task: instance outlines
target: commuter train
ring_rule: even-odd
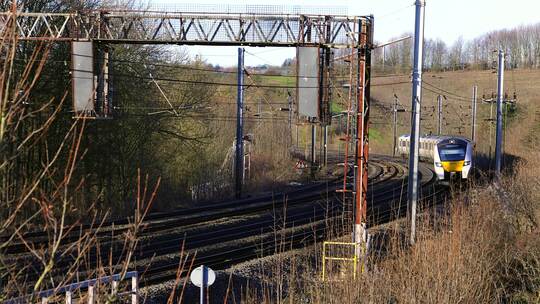
[[[449,180],[451,177],[456,176],[462,179],[467,179],[472,168],[473,156],[473,148],[474,144],[470,140],[463,137],[449,136],[429,136],[420,136],[419,149],[419,158],[426,161],[432,161],[434,166],[435,172],[439,180]],[[403,135],[399,137],[397,152],[403,157],[409,156],[410,140],[410,135]]]

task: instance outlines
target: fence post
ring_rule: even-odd
[[[90,285],[88,288],[88,299],[87,303],[90,304],[94,304],[95,292],[95,287],[94,285]]]
[[[112,283],[112,288],[111,292],[113,297],[115,297],[117,295],[118,289],[118,282],[117,280],[113,280]]]
[[[65,294],[65,304],[72,304],[72,295],[71,291],[66,291]]]
[[[131,282],[132,296],[131,295],[132,300],[132,304],[138,304],[138,290],[139,292],[138,285],[138,276],[136,275],[131,278]]]

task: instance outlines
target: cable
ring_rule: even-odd
[[[462,96],[452,92],[446,90],[438,87],[426,81],[423,81],[421,82],[435,89],[439,90],[448,94],[448,95],[452,95],[465,101],[470,101],[470,98]]]
[[[104,73],[104,74],[112,77],[137,79],[150,81],[155,80],[178,83],[199,84],[211,85],[216,86],[227,86],[236,87],[239,85],[235,83],[214,82],[206,81],[197,81],[180,79],[157,77],[149,77],[139,76],[124,74],[120,74]],[[327,87],[332,88],[332,86],[297,86],[275,85],[262,85],[254,84],[248,85],[244,84],[243,87],[247,88],[251,87],[264,88],[288,89],[305,88],[310,88],[314,89]],[[381,86],[395,85],[400,84],[407,84],[411,82],[407,81],[405,82],[386,83],[380,84],[371,84],[372,87]],[[92,72],[87,70],[72,69],[71,71],[81,72],[86,73]],[[72,77],[78,79],[92,79],[87,77]]]
[[[274,64],[269,61],[261,57],[247,51],[245,51],[245,53],[261,60],[271,65],[272,65]]]
[[[439,95],[443,95],[447,98],[446,99],[452,100],[462,103],[464,103],[466,100],[468,105],[469,100],[457,99],[459,98],[447,96],[445,94],[441,94],[445,92],[442,92],[436,91],[432,89],[428,88],[424,86],[422,86],[422,90],[423,89],[432,93]]]
[[[394,85],[405,84],[409,84],[412,82],[408,81],[403,81],[401,82],[388,83],[378,84],[370,84],[371,87],[382,86]]]
[[[409,8],[414,6],[416,4],[411,4],[396,10],[392,11],[388,13],[386,13],[381,16],[376,18],[377,20],[381,20],[382,19],[390,16],[401,12]]]
[[[229,71],[219,70],[208,68],[200,68],[196,67],[177,64],[153,63],[145,63],[149,66],[164,67],[179,69],[191,70],[198,71],[203,71],[222,74],[237,74],[237,71]],[[272,75],[261,73],[254,73],[252,72],[249,74],[264,77],[274,77],[295,78],[299,77],[306,78],[320,78],[317,76],[285,75]],[[129,64],[140,64],[142,61],[134,61],[122,59],[114,59],[110,58],[108,61],[112,63]],[[372,80],[374,78],[401,77],[410,76],[409,74],[388,74],[390,75],[371,76]],[[35,60],[31,62],[52,62],[67,63],[67,60],[54,60],[45,59],[41,60]],[[70,54],[74,56],[89,58],[95,58],[95,56],[84,55],[80,54]],[[341,78],[345,79],[349,77],[346,75],[340,76],[335,74],[333,78]],[[23,62],[28,62],[24,59],[15,59],[16,61]],[[246,51],[247,54],[254,55],[252,54]]]

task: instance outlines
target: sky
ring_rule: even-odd
[[[425,38],[440,38],[449,45],[456,41],[459,37],[468,40],[494,30],[509,28],[540,22],[540,0],[514,0],[510,1],[494,0],[426,0]],[[414,21],[415,15],[414,0],[333,0],[330,5],[337,6],[346,11],[348,15],[375,15],[375,40],[379,42],[385,42],[406,32],[414,32]],[[274,0],[270,3],[266,0],[228,0],[224,1],[214,0],[156,0],[150,2],[151,6],[173,7],[179,5],[194,3],[200,4],[265,5],[291,5],[328,7],[329,0]],[[252,66],[264,64],[280,65],[284,60],[295,56],[295,48],[270,48],[246,48],[245,65]],[[235,66],[237,62],[237,47],[206,47],[195,46],[187,48],[191,55],[199,55],[210,63],[225,66]]]

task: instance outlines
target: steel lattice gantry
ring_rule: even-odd
[[[197,44],[263,46],[281,46],[322,45],[335,48],[357,48],[372,43],[372,17],[364,17],[297,15],[230,14],[200,14],[135,11],[92,11],[75,13],[19,13],[15,15],[19,40],[71,40],[86,41],[91,40],[111,43],[172,44]],[[0,16],[0,28],[4,28],[10,18],[15,18],[11,12],[2,12]],[[353,28],[367,30],[354,33]]]

